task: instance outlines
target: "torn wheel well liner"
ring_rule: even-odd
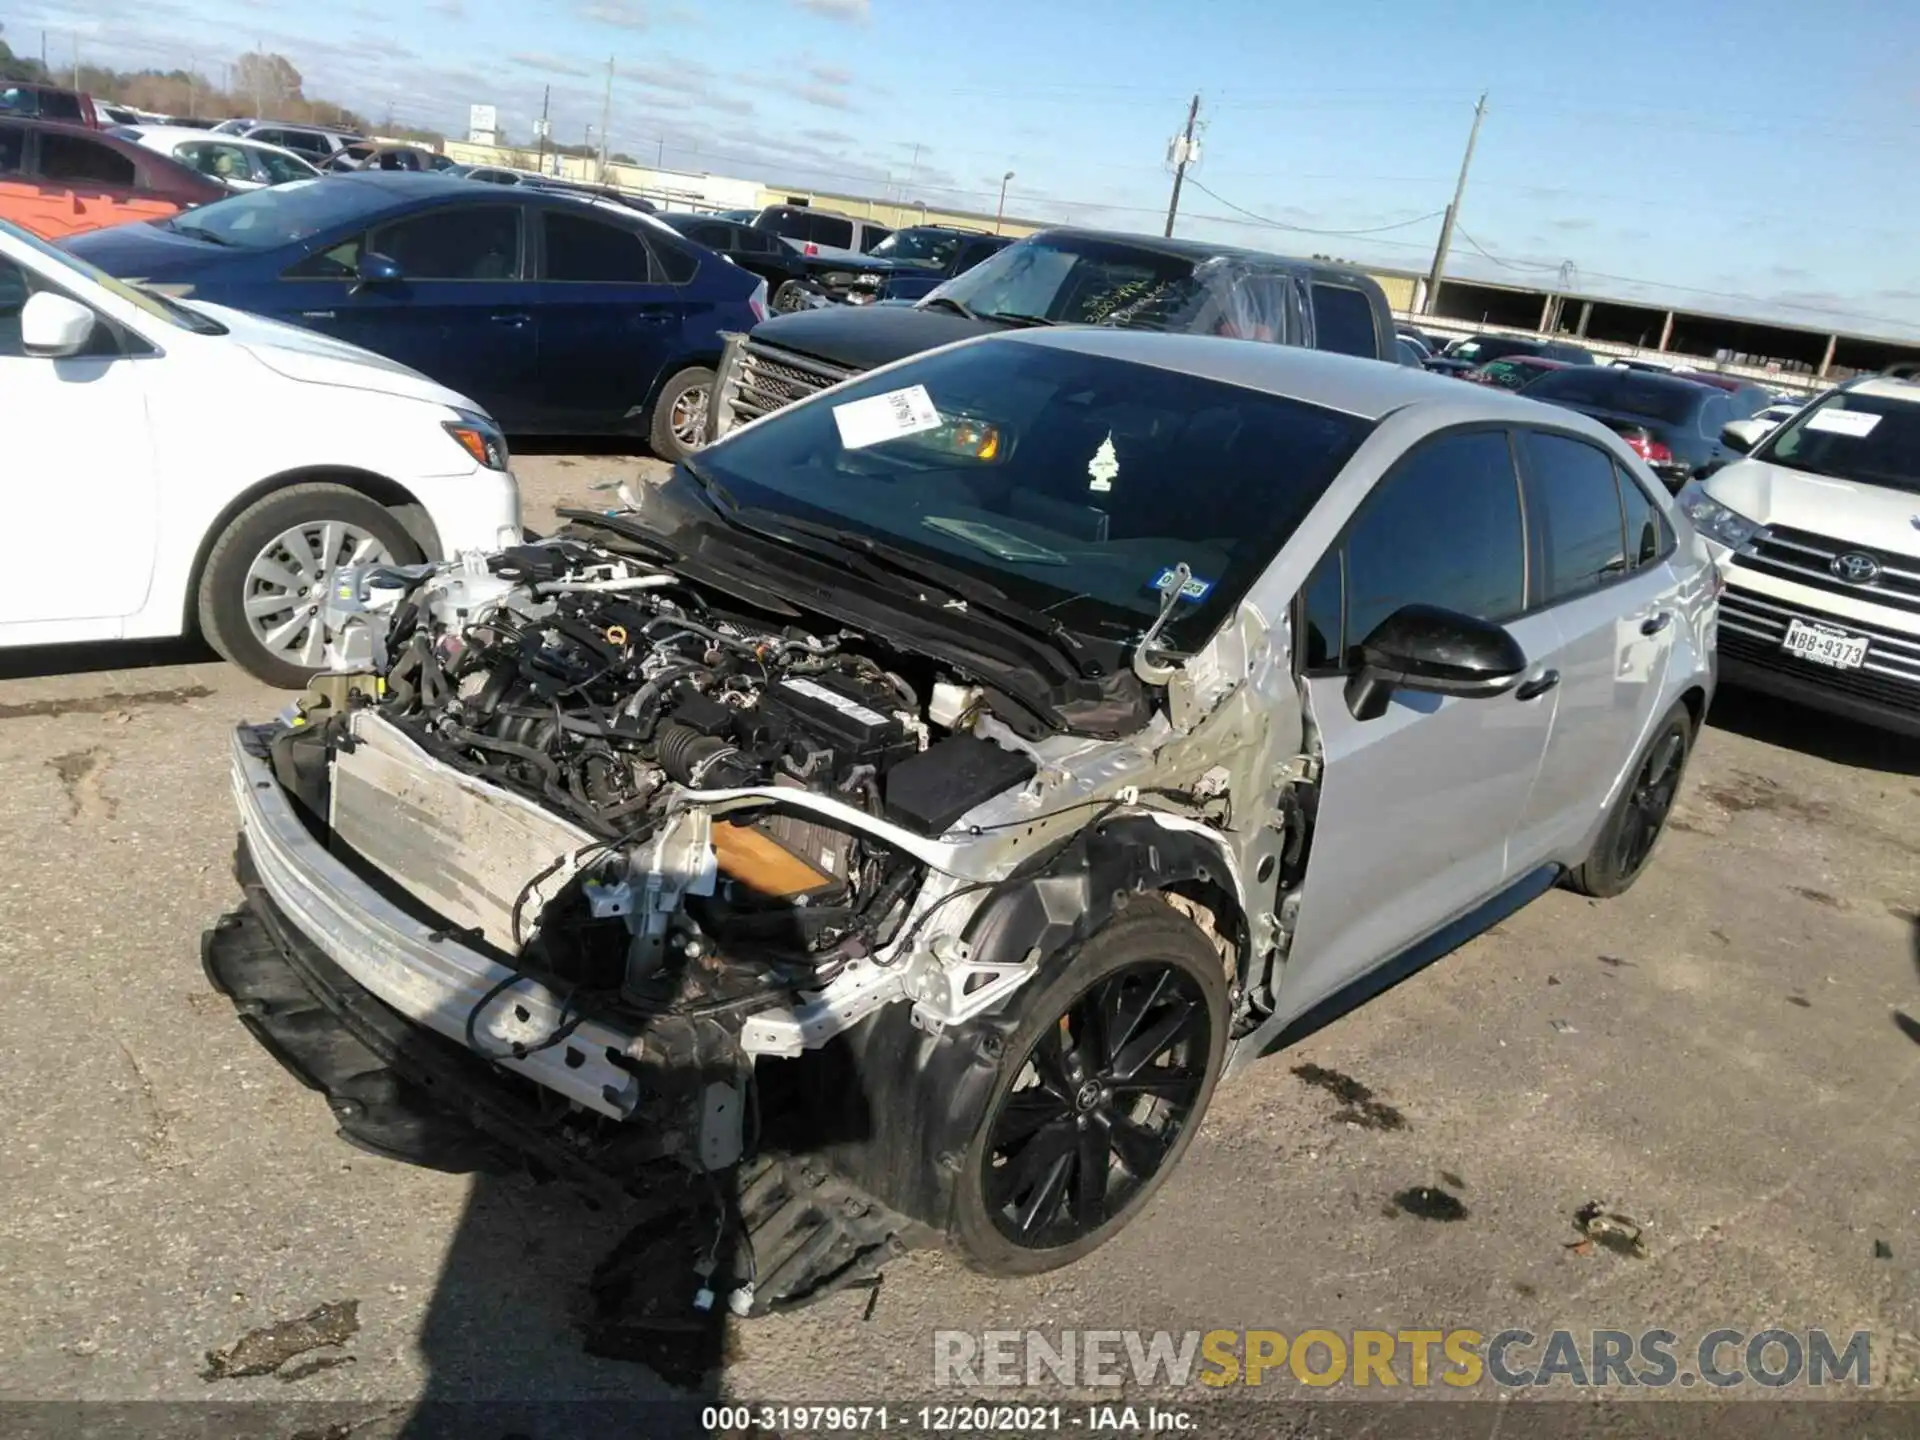
[[[1078,836],[1028,872],[1000,884],[976,913],[966,932],[975,956],[1014,963],[1038,951],[1038,972],[988,1012],[935,1035],[914,1024],[909,1003],[885,1006],[825,1048],[791,1063],[804,1070],[812,1120],[824,1128],[819,1152],[836,1171],[889,1206],[929,1226],[944,1229],[951,1219],[962,1160],[986,1116],[1008,1042],[1019,1026],[1024,997],[1040,991],[1075,960],[1079,943],[1139,897],[1165,892],[1214,911],[1220,936],[1234,943],[1244,964],[1246,919],[1229,893],[1224,855],[1199,835],[1163,828],[1150,820],[1126,818]]]

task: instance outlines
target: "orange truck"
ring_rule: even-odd
[[[132,221],[165,218],[189,207],[225,197],[229,192],[216,181],[158,153],[99,130],[80,126],[0,116],[0,216],[47,240]]]

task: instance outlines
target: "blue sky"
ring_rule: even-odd
[[[402,121],[459,131],[471,102],[495,103],[511,136],[525,138],[549,83],[555,135],[575,141],[599,121],[607,57],[615,57],[613,147],[686,168],[992,209],[1001,174],[1012,169],[1009,214],[1158,231],[1170,186],[1164,151],[1193,91],[1202,94],[1203,155],[1182,205],[1181,232],[1422,269],[1428,263],[1479,91],[1490,95],[1450,273],[1540,283],[1571,261],[1583,291],[1907,337],[1920,336],[1920,278],[1912,261],[1920,217],[1915,151],[1920,139],[1920,7],[1881,0],[1665,0],[1352,0],[1340,5],[1281,5],[1263,0],[673,0],[441,0],[415,5],[266,0],[91,0],[23,5],[7,17],[6,39],[30,54],[44,27],[55,64],[81,56],[122,67],[195,63],[208,74],[255,45],[286,54],[307,78],[307,92]],[[1414,222],[1370,235],[1325,236],[1306,230],[1370,230]]]

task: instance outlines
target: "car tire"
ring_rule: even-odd
[[[1017,991],[1007,1004],[1016,1022],[1000,1047],[1000,1065],[983,1118],[962,1158],[948,1235],[971,1268],[998,1276],[1034,1275],[1078,1260],[1108,1240],[1142,1211],[1178,1162],[1197,1131],[1223,1067],[1229,1028],[1228,978],[1218,951],[1194,924],[1155,897],[1136,900],[1083,942],[1051,982]],[[1104,1046],[1092,1015],[1096,1003],[1123,1021],[1136,1005],[1128,1044]],[[1155,1033],[1178,1020],[1185,1027],[1165,1046],[1150,1046]],[[1101,1207],[1080,1209],[1093,1190],[1083,1180],[1098,1173]],[[1056,1110],[1060,1113],[1018,1144],[1019,1131]],[[1128,1153],[1154,1160],[1144,1176],[1126,1164]],[[1067,1172],[1055,1175],[1050,1156],[1063,1145]],[[1039,1172],[1030,1189],[1022,1183],[1027,1170]],[[1034,1212],[1031,1228],[1022,1233],[1026,1211]],[[1048,1189],[1058,1191],[1058,1205],[1046,1201]],[[1145,1003],[1149,994],[1165,996],[1159,1005]]]
[[[670,463],[678,463],[702,447],[706,438],[708,404],[715,379],[715,371],[705,366],[690,366],[675,372],[662,387],[654,407],[649,432],[649,446],[657,457]]]
[[[205,639],[225,658],[267,683],[283,689],[300,689],[321,665],[319,657],[324,640],[313,641],[332,574],[344,562],[412,564],[423,558],[420,549],[389,510],[351,487],[328,483],[302,483],[271,492],[236,515],[215,540],[202,571],[197,593],[198,624]],[[305,544],[305,566],[285,546],[295,536]],[[290,603],[269,608],[284,595]],[[334,553],[322,553],[331,537]],[[284,640],[275,638],[288,625]]]
[[[789,280],[782,283],[775,291],[770,302],[770,308],[773,313],[780,314],[794,313],[806,307],[807,288],[798,281]]]
[[[1666,713],[1634,760],[1632,770],[1586,861],[1567,875],[1566,887],[1588,897],[1609,898],[1627,891],[1645,869],[1663,832],[1689,760],[1696,727],[1690,709],[1681,701]]]

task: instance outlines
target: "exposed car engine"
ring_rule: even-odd
[[[931,727],[919,690],[858,635],[779,629],[718,608],[680,577],[578,540],[561,538],[454,565],[364,571],[332,602],[342,669],[364,667],[385,676],[370,708],[434,759],[531,801],[579,829],[566,874],[544,865],[491,928],[484,905],[465,913],[503,949],[557,979],[605,993],[640,1011],[819,989],[850,961],[873,955],[898,932],[925,867],[869,830],[836,821],[836,812],[935,837],[968,808],[1034,773],[1026,757],[954,731],[979,703],[979,691],[936,675],[911,657],[888,657],[919,672],[944,724]],[[391,825],[364,824],[344,837],[379,864]],[[726,813],[689,812],[687,796],[721,797],[758,790]],[[352,826],[340,813],[351,761],[335,777],[335,825]]]

